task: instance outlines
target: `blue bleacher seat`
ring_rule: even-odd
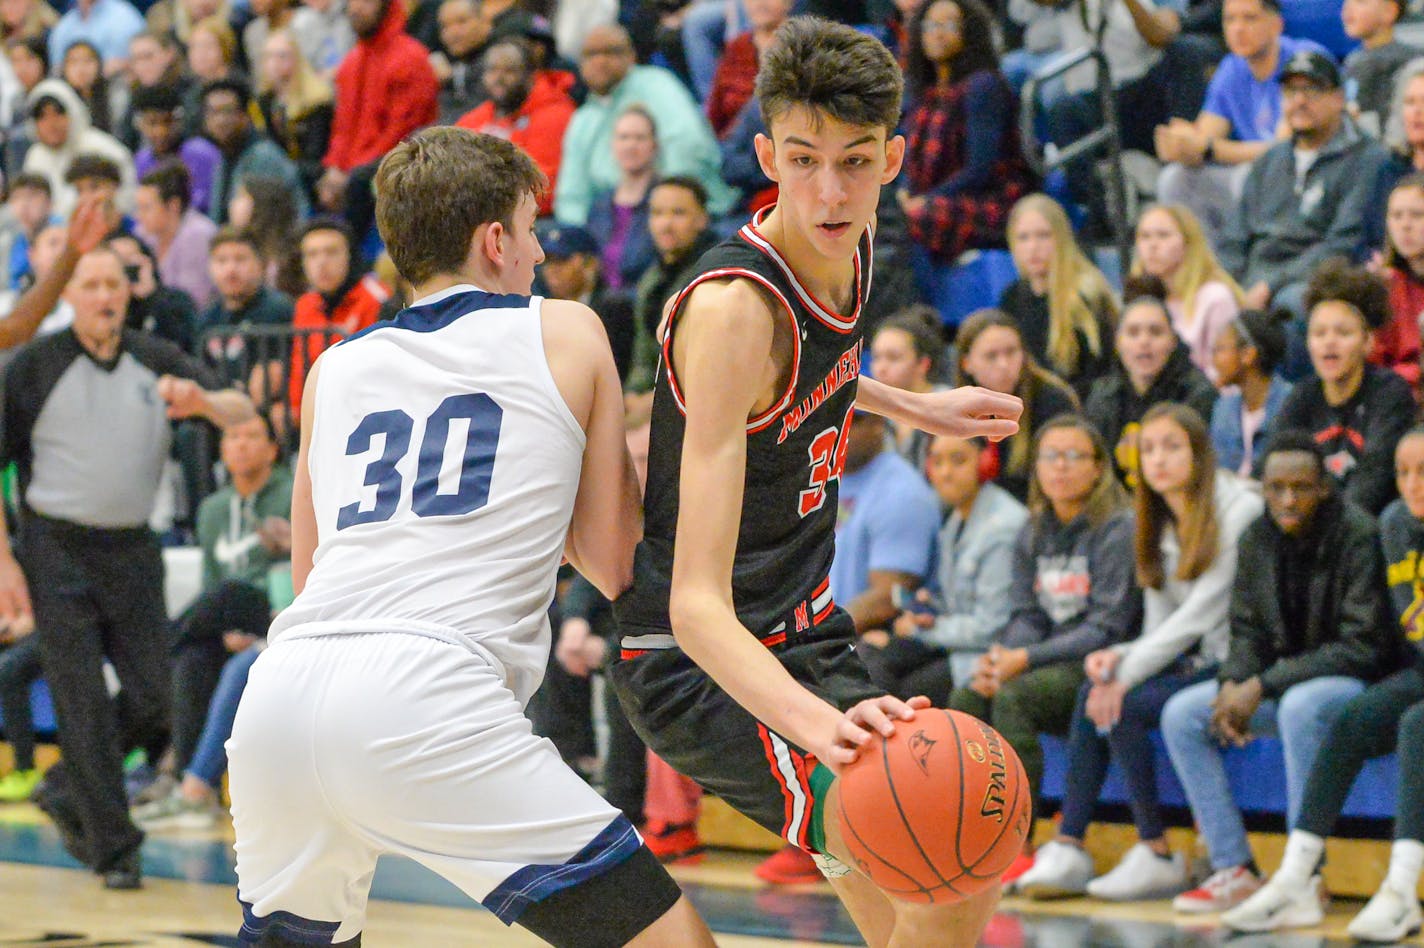
[[[1327,48],[1340,61],[1358,45],[1358,41],[1352,39],[1345,34],[1341,17],[1341,0],[1282,0],[1282,15],[1284,20],[1285,34],[1293,38],[1314,40]]]
[[[1004,289],[1016,279],[1017,273],[1008,250],[971,251],[961,256],[956,264],[948,265],[936,261],[915,245],[911,258],[916,280],[925,299],[938,310],[946,326],[955,327],[968,315],[978,309],[996,306]]]

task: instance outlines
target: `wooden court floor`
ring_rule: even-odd
[[[51,946],[55,948],[99,948],[103,946],[236,946],[235,932],[240,916],[233,889],[230,825],[210,831],[153,835],[145,845],[146,888],[134,893],[109,893],[63,854],[52,829],[31,806],[0,807],[0,946]],[[1192,926],[1177,924],[1167,903],[1108,906],[1082,899],[1038,904],[1008,898],[981,942],[982,948],[1317,948],[1350,944],[1343,931],[1360,902],[1335,903],[1323,928],[1301,932],[1229,938],[1208,920]],[[698,866],[675,869],[675,875],[708,920],[720,945],[743,948],[861,944],[849,922],[824,885],[775,889],[761,886],[750,872],[760,857],[719,851]],[[384,860],[375,880],[364,943],[379,948],[427,948],[431,946],[530,946],[542,943],[520,930],[507,928],[443,882],[411,864]]]

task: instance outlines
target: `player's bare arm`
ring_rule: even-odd
[[[291,544],[290,558],[294,593],[299,594],[305,586],[313,565],[314,554],[317,544],[317,527],[313,503],[311,474],[309,467],[309,448],[315,408],[317,386],[322,362],[319,356],[311,367],[304,384],[301,414],[299,449],[293,478],[292,505],[290,520]]]
[[[946,435],[960,438],[981,437],[998,442],[1017,432],[1023,405],[1018,397],[971,386],[927,393],[915,393],[891,387],[863,375],[858,382],[856,407],[910,425],[933,435]]]
[[[605,331],[600,319],[582,303],[547,299],[542,306],[542,330],[546,356],[557,387],[586,436],[580,483],[565,551],[568,561],[609,599],[614,598],[631,584],[633,551],[642,534],[641,496],[624,435],[622,391]]]
[[[746,419],[772,402],[786,382],[789,348],[777,357],[777,331],[786,321],[760,292],[745,281],[702,284],[686,301],[673,343],[673,363],[687,408],[680,487],[680,503],[670,598],[671,625],[680,647],[746,710],[835,769],[856,759],[856,748],[871,738],[870,727],[884,734],[892,733],[891,716],[911,717],[910,706],[890,697],[860,704],[845,715],[800,685],[737,618],[732,597],[732,571],[740,524],[746,468]]]

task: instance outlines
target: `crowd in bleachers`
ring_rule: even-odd
[[[902,389],[975,383],[1025,400],[1021,433],[998,445],[932,437],[865,415],[848,441],[832,595],[852,613],[873,677],[895,694],[921,694],[990,719],[1016,745],[1036,785],[1043,772],[1038,733],[1067,736],[1071,785],[1057,839],[1015,866],[1013,884],[1027,893],[1083,892],[1114,899],[1175,896],[1182,911],[1223,911],[1242,928],[1308,921],[1320,850],[1363,753],[1424,754],[1410,711],[1424,696],[1417,668],[1424,507],[1417,432],[1424,283],[1424,53],[1395,36],[1404,0],[1346,0],[1331,18],[1311,20],[1315,0],[621,0],[159,0],[145,7],[126,0],[0,1],[0,173],[0,357],[34,373],[31,349],[97,318],[76,273],[99,232],[121,267],[123,325],[170,348],[159,362],[244,394],[261,417],[211,437],[212,405],[174,394],[201,416],[174,429],[155,528],[203,549],[202,592],[168,631],[172,684],[149,698],[172,722],[134,742],[122,715],[108,726],[164,776],[135,794],[142,828],[211,823],[223,773],[222,739],[271,610],[282,608],[290,479],[281,459],[295,439],[303,379],[323,347],[411,303],[376,234],[371,183],[381,156],[412,131],[437,122],[509,138],[544,170],[542,292],[587,303],[603,319],[625,389],[631,445],[644,451],[661,316],[709,246],[757,220],[777,198],[758,161],[757,60],[788,15],[811,12],[851,23],[889,44],[904,65],[906,166],[881,199],[865,371]],[[608,605],[574,578],[555,603],[559,640],[531,716],[577,767],[597,769],[588,680],[607,659]],[[1293,831],[1282,883],[1263,886],[1214,750],[1265,729],[1282,734]],[[695,793],[644,751],[612,701],[601,785],[668,859],[696,855]],[[25,692],[45,668],[39,632],[0,631],[0,715],[17,764],[0,782],[0,800],[27,799],[39,783]],[[1160,728],[1208,846],[1213,872],[1203,883],[1166,846],[1147,737]],[[1080,846],[1110,759],[1126,771],[1141,845],[1099,880]],[[1416,819],[1401,819],[1389,879],[1361,930],[1412,899],[1424,853]],[[1083,154],[1045,176],[1039,139],[1064,149],[1112,115],[1123,150]],[[8,498],[26,526],[38,448],[15,440],[6,389],[4,458],[21,466]],[[38,799],[74,843],[96,832],[83,806],[41,783]],[[1124,226],[1135,239],[1128,273],[1106,265],[1101,241]],[[762,867],[772,882],[818,877],[795,851]],[[985,260],[1012,274],[949,308]],[[1110,199],[1105,163],[1129,169],[1128,204]],[[1109,71],[1100,83],[1092,59],[1061,72],[1055,63],[1096,47]],[[79,848],[98,872],[125,865]]]

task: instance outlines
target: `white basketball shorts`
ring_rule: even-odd
[[[535,736],[518,702],[489,662],[462,646],[408,632],[293,637],[293,629],[255,661],[227,746],[244,941],[256,942],[270,925],[292,940],[317,944],[347,941],[362,930],[375,859],[387,853],[409,857],[445,877],[510,925],[530,904],[617,867],[642,845],[634,827],[563,763],[550,741]]]

